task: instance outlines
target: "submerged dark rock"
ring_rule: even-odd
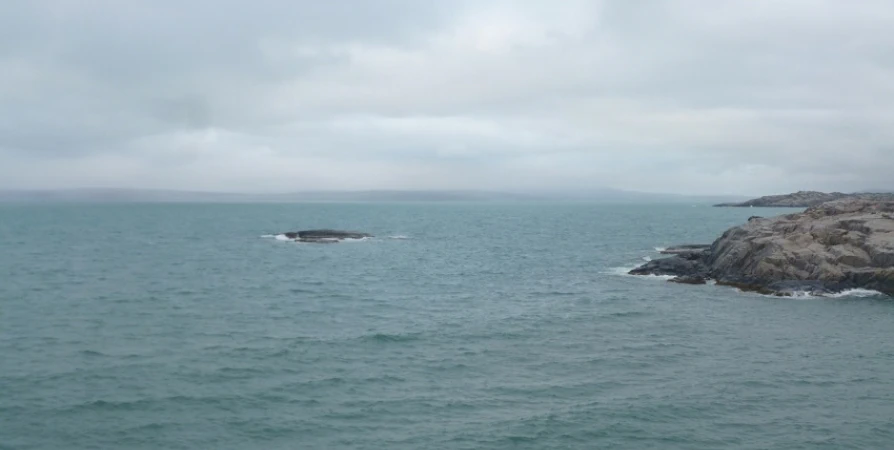
[[[361,239],[374,237],[373,235],[366,233],[352,231],[348,231],[327,229],[316,229],[314,230],[306,230],[282,233],[288,238],[298,242],[311,243],[322,243],[326,244],[333,243],[337,243],[346,239]]]
[[[814,206],[802,213],[763,219],[752,218],[747,224],[729,229],[706,250],[679,251],[674,257],[652,261],[630,272],[634,275],[672,275],[680,278],[677,282],[696,281],[700,278],[716,280],[718,284],[766,294],[791,295],[796,292],[807,292],[821,295],[856,288],[876,290],[894,296],[894,202],[847,199]]]

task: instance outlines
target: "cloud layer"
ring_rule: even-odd
[[[212,2],[77,0],[40,0],[2,3],[0,13],[0,188],[127,187],[259,192],[316,189],[586,189],[601,186],[662,192],[757,194],[805,189],[846,190],[894,187],[894,17],[894,2],[865,0],[859,6],[836,0],[693,0],[443,1],[388,0]]]

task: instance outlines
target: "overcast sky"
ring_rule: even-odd
[[[126,187],[258,192],[318,189],[585,189],[601,187],[680,193],[766,194],[804,189],[841,190],[894,187],[894,2],[887,0],[563,0],[559,1],[291,0],[220,1],[12,0],[0,2],[0,188]]]

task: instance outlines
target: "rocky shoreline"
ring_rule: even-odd
[[[820,295],[860,288],[874,290],[894,296],[894,201],[872,201],[848,198],[814,206],[804,212],[771,218],[753,217],[745,224],[728,230],[711,245],[687,245],[668,248],[662,252],[674,256],[649,262],[631,271],[631,275],[671,275],[673,283],[702,284],[714,279],[717,284],[736,287],[744,290],[783,296],[804,292]]]

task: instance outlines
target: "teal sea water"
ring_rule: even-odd
[[[780,210],[710,208],[705,205],[443,204],[151,205],[0,205],[0,449],[228,449],[879,449],[894,446],[894,299],[866,294],[834,298],[770,298],[715,286],[683,286],[620,274],[671,244],[708,242],[749,216],[780,214]],[[377,234],[376,239],[332,245],[296,244],[262,236],[288,230],[318,227],[357,229]]]

